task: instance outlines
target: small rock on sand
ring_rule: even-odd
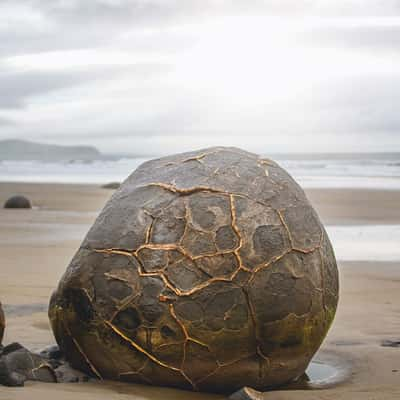
[[[82,372],[75,370],[64,360],[63,355],[56,345],[47,347],[38,354],[31,352],[18,343],[13,343],[0,349],[0,385],[15,387],[18,386],[24,386],[26,380],[53,383],[61,383],[84,382],[88,381],[90,377]]]
[[[4,208],[9,209],[31,209],[32,205],[30,200],[24,196],[18,195],[10,197],[6,202],[5,201]]]
[[[111,189],[115,190],[119,188],[120,187],[120,183],[118,182],[110,182],[112,183],[108,183],[101,186],[101,188],[106,189]]]
[[[29,380],[45,382],[56,382],[56,377],[52,368],[42,357],[31,352],[19,344],[17,343],[13,343],[5,347],[4,347],[0,355],[0,384],[7,386],[23,386],[26,380]]]
[[[400,339],[390,340],[391,339],[386,339],[381,342],[381,346],[385,347],[389,347],[400,348]]]

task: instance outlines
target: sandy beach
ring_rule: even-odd
[[[27,195],[36,207],[32,210],[0,210],[0,297],[5,309],[7,324],[4,343],[17,341],[31,349],[37,350],[54,342],[47,318],[47,304],[51,293],[87,231],[112,192],[93,185],[81,185],[0,183],[0,205],[10,196],[17,193]],[[301,390],[268,392],[263,399],[356,399],[400,399],[400,348],[381,347],[382,340],[400,340],[400,262],[340,261],[340,301],[335,321],[320,351],[321,356],[338,355],[351,369],[351,373],[343,383],[327,389],[311,391]],[[400,224],[400,191],[357,190],[343,189],[314,189],[306,192],[319,213],[323,222],[330,225],[378,225]],[[24,388],[10,388],[0,387],[0,400],[37,399],[93,399],[218,399],[222,396],[111,382],[76,384],[46,384],[29,382]]]

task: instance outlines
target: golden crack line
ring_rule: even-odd
[[[204,186],[200,186],[189,188],[184,189],[180,189],[173,185],[160,182],[151,182],[143,186],[156,186],[171,192],[184,195],[188,195],[201,192],[210,193],[214,193],[219,194],[225,196],[234,196],[244,198],[256,203],[264,206],[269,208],[271,206],[259,200],[254,199],[244,193],[234,193],[228,192],[210,187]]]
[[[181,322],[177,317],[174,309],[172,304],[169,305],[169,310],[171,315],[176,322],[180,327],[182,331],[184,336],[183,349],[183,353],[181,362],[180,367],[180,368],[183,372],[186,359],[186,353],[187,339],[188,337],[186,329]]]
[[[235,195],[231,194],[229,196],[230,200],[230,204],[231,218],[232,222],[231,223],[232,228],[237,236],[239,240],[239,243],[237,247],[233,252],[237,252],[242,248],[243,244],[243,240],[241,236],[240,231],[237,225],[237,219],[236,208],[234,202],[234,196]]]
[[[182,297],[185,296],[189,296],[203,289],[208,286],[212,283],[217,282],[231,282],[231,278],[218,277],[212,278],[195,287],[187,291],[183,291],[177,288],[172,284],[171,284],[162,271],[158,270],[159,271],[147,272],[143,271],[142,267],[139,262],[140,267],[138,271],[140,276],[156,276],[162,279],[165,285],[170,289],[178,296]],[[118,250],[108,249],[100,250],[102,249],[95,249],[95,251],[99,253],[114,254],[121,254],[127,256],[133,257],[137,256],[137,252],[143,248],[160,249],[166,249],[165,245],[152,245],[149,247],[142,247],[135,252],[131,253]],[[174,246],[174,248],[169,250],[179,250],[179,246]],[[245,269],[244,267],[241,269]]]
[[[116,311],[113,313],[110,319],[112,321],[116,318],[117,314],[122,310],[123,310],[129,305],[138,297],[141,295],[138,293],[137,293],[126,298],[126,300],[120,304]]]
[[[93,373],[99,378],[97,379],[103,380],[102,376],[96,368],[92,363],[78,342],[72,335],[71,331],[67,323],[65,324],[64,324],[66,332],[72,340],[79,353],[80,353]],[[85,292],[88,297],[90,302],[92,302],[91,298],[89,297],[85,288]]]
[[[320,249],[319,248],[319,253],[321,264],[321,278],[322,300],[324,312],[327,313],[327,309],[325,295],[325,276],[324,271],[325,263],[324,263],[322,254]]]
[[[160,345],[155,347],[154,349],[157,350],[159,350],[166,347],[180,345],[184,344],[184,340],[182,341],[178,341],[166,343],[160,344]]]
[[[93,299],[90,294],[88,290],[89,289],[83,288],[81,288],[81,289],[85,294],[89,300],[93,307]]]
[[[282,214],[282,210],[275,210],[278,215],[279,218],[287,233],[292,250],[305,254],[308,254],[313,252],[321,247],[322,242],[323,238],[323,235],[322,230],[320,236],[319,243],[318,245],[311,248],[305,249],[301,249],[294,246],[294,244],[292,236],[288,226]]]
[[[213,151],[215,152],[210,152],[202,153],[197,156],[188,157],[188,158],[174,162],[169,162],[164,165],[164,166],[179,165],[179,164],[188,162],[193,161],[197,161],[202,164],[204,164],[202,161],[202,159],[209,155],[216,154],[220,151]]]
[[[206,269],[202,267],[200,263],[196,263],[196,260],[194,260],[194,263],[197,269],[202,273],[208,277],[208,279],[212,279],[213,277],[213,275],[209,273]]]
[[[147,245],[150,241],[151,236],[154,223],[155,219],[154,217],[150,215],[152,219],[152,220],[146,232],[145,238],[145,242]]]
[[[240,267],[238,268],[234,271],[233,272],[229,278],[229,281],[233,283],[232,281],[234,280],[234,279],[238,274],[241,270],[247,272],[252,272],[251,270],[246,267],[242,266],[238,266]]]
[[[93,251],[97,253],[112,254],[116,254],[128,256],[132,256],[132,252],[126,251],[128,250],[122,250],[113,248],[109,248],[107,249],[93,249]]]
[[[146,356],[151,360],[157,364],[165,368],[180,372],[180,369],[169,365],[159,360],[154,356],[127,336],[111,323],[110,321],[104,320],[104,323],[110,328],[118,335],[131,345],[133,347],[140,352]]]
[[[236,248],[233,253],[235,256],[238,262],[239,266],[235,272],[231,275],[231,281],[236,277],[240,270],[249,271],[250,271],[248,268],[243,265],[243,262],[240,254],[240,250],[242,247],[244,242],[237,224],[237,216],[236,209],[234,201],[234,196],[232,193],[229,197],[230,201],[231,220],[231,224],[232,228],[237,236],[239,240],[238,246]]]
[[[139,246],[137,250],[133,252],[136,256],[138,252],[144,249],[155,250],[163,250],[167,251],[172,250],[176,250],[180,251],[181,249],[182,248],[178,245],[173,243],[171,244],[165,244],[147,243],[149,244],[144,244],[140,246]]]
[[[257,353],[251,353],[232,361],[224,363],[219,363],[221,362],[217,361],[217,364],[219,368],[226,367],[233,365],[254,355]]]
[[[118,374],[119,379],[124,376],[134,375],[138,375],[143,379],[150,384],[152,384],[152,383],[151,379],[143,375],[142,372],[146,367],[149,361],[149,359],[146,359],[142,366],[137,370],[135,371],[131,371],[123,372]]]
[[[272,160],[268,159],[258,159],[257,162],[260,165],[277,166],[276,165]]]
[[[255,315],[253,306],[250,300],[249,294],[247,292],[243,287],[242,290],[245,296],[246,301],[250,315],[253,325],[255,337],[257,344],[259,343],[257,331],[257,327]]]
[[[261,356],[261,362],[263,360],[268,362],[268,365],[270,365],[270,360],[263,353],[260,346],[261,341],[260,340],[258,334],[257,323],[255,311],[249,295],[245,289],[242,289],[246,299],[247,304],[251,317],[253,325],[254,333],[254,338],[256,342],[257,346],[256,353],[260,358]],[[261,372],[261,364],[259,364],[259,369]]]
[[[145,185],[148,186],[154,186],[159,187],[168,191],[175,193],[187,195],[196,193],[201,192],[217,193],[226,195],[230,195],[228,193],[220,190],[205,186],[200,186],[191,188],[181,189],[180,189],[173,185],[159,182],[152,182]]]
[[[151,272],[144,272],[142,271],[142,267],[141,265],[138,271],[139,272],[139,276],[155,276],[161,278],[165,286],[172,290],[177,296],[181,296],[182,294],[182,292],[171,283],[169,281],[166,277],[163,272],[159,271]]]
[[[188,257],[193,261],[195,261],[204,258],[210,258],[216,256],[221,256],[231,254],[235,254],[235,250],[223,250],[221,251],[217,251],[213,253],[206,253],[191,257]]]
[[[158,365],[165,368],[178,372],[191,384],[193,388],[195,387],[193,383],[186,375],[182,370],[176,367],[167,364],[161,361],[154,356],[127,336],[116,327],[109,321],[104,320],[104,323],[123,339],[129,343],[130,345],[143,354]]]
[[[181,163],[186,163],[192,161],[196,161],[200,163],[200,164],[204,164],[203,160],[202,159],[208,154],[201,154],[201,155],[194,157],[190,157],[181,161]]]
[[[225,196],[234,196],[247,199],[257,204],[259,204],[265,207],[270,208],[270,204],[265,203],[262,201],[251,198],[250,196],[244,193],[240,193],[234,192],[235,193],[227,192],[222,190],[204,186],[201,186],[183,189],[179,189],[173,185],[160,182],[151,182],[140,187],[155,186],[174,193],[185,195],[202,192],[209,193],[216,193]],[[281,186],[277,184],[270,178],[271,181],[279,187]]]
[[[185,237],[187,230],[189,218],[189,214],[187,202],[186,202],[184,198],[183,202],[185,210],[185,215],[183,219],[185,220],[185,225],[184,230],[182,236],[179,241],[179,244],[182,246],[183,241]]]
[[[127,279],[122,277],[109,272],[105,272],[104,275],[106,278],[113,279],[123,282],[129,283],[131,282]]]
[[[254,278],[255,274],[261,270],[269,267],[293,251],[293,249],[289,249],[280,255],[276,256],[266,263],[262,264],[258,266],[253,270],[252,271],[252,275],[249,281],[250,283]]]
[[[212,278],[195,287],[187,291],[183,291],[177,288],[171,283],[169,281],[161,270],[150,272],[144,272],[139,262],[139,269],[138,271],[140,276],[156,276],[161,278],[166,286],[172,290],[178,297],[189,296],[201,290],[215,282],[231,282],[234,276],[238,273],[240,269],[249,270],[242,265],[234,272],[230,278],[218,277]],[[139,251],[143,249],[160,250],[176,250],[194,262],[198,258],[194,258],[187,254],[181,246],[174,244],[146,244],[141,246],[135,251],[131,252],[124,250],[109,248],[111,249],[94,249],[95,252],[109,254],[117,254],[136,258],[137,259]],[[240,256],[237,254],[235,255],[239,258],[239,262],[241,262]],[[200,258],[205,256],[201,256]]]
[[[184,366],[186,361],[186,355],[187,349],[186,349],[188,341],[191,341],[200,345],[207,348],[208,351],[210,351],[209,346],[206,344],[196,339],[190,337],[188,333],[187,329],[177,316],[174,308],[173,304],[169,304],[169,310],[171,315],[176,322],[180,327],[184,335],[185,339],[183,345],[183,355],[181,363],[181,372],[185,377],[188,381],[189,380],[194,390],[197,390],[197,387],[193,380],[186,374],[184,370]]]
[[[288,236],[290,245],[293,250],[294,245],[292,236],[288,226],[282,214],[281,210],[274,210],[277,214]]]
[[[184,335],[186,341],[190,341],[199,345],[203,347],[206,347],[209,352],[211,350],[207,344],[196,339],[191,337],[188,332],[186,327],[185,326],[179,319],[176,314],[173,304],[169,304],[169,306],[170,312],[172,316],[181,328]]]
[[[142,366],[139,369],[130,371],[122,372],[118,374],[119,376],[120,377],[125,375],[140,374],[144,369],[147,365],[148,359],[146,359]]]
[[[278,184],[274,179],[272,179],[269,173],[269,170],[264,166],[271,166],[275,167],[278,165],[271,160],[267,159],[260,159],[257,161],[257,165],[265,171],[266,178],[267,176],[269,180],[270,181],[280,189],[282,189],[282,185]]]
[[[158,277],[162,279],[165,286],[172,290],[177,296],[181,296],[181,291],[177,288],[170,282],[169,281],[165,275],[163,270],[158,270],[150,272],[143,271],[143,267],[139,259],[137,254],[139,250],[130,256],[134,257],[137,261],[139,266],[138,268],[138,272],[139,276],[154,276]]]
[[[265,161],[267,160],[258,160],[257,163],[260,168],[264,170],[265,174],[265,176],[269,177],[269,172],[267,167],[265,166],[270,166],[271,164]]]
[[[312,253],[316,250],[317,250],[321,247],[318,245],[312,248],[305,249],[301,249],[293,247],[292,250],[303,254],[308,254]]]
[[[270,365],[270,360],[263,352],[259,344],[257,346],[257,354],[263,359],[268,362],[269,367]]]
[[[203,377],[197,380],[196,383],[197,384],[199,384],[203,382],[209,378],[210,377],[217,373],[220,368],[221,368],[218,362],[218,360],[216,360],[217,366],[215,369]]]
[[[222,363],[217,360],[216,361],[217,367],[212,371],[208,374],[196,381],[196,384],[203,382],[213,375],[218,372],[219,369],[233,365],[252,356],[254,354],[252,353],[240,358],[226,363]]]
[[[197,286],[196,286],[190,290],[181,292],[180,296],[189,296],[207,287],[212,283],[217,282],[231,282],[231,279],[229,278],[217,277],[210,279],[207,281]]]
[[[189,296],[203,289],[213,283],[218,282],[231,282],[241,268],[246,271],[248,270],[245,266],[240,266],[229,278],[219,277],[215,277],[208,280],[199,285],[194,287],[187,291],[183,291],[173,285],[167,278],[161,270],[154,271],[148,272],[143,271],[142,267],[139,262],[139,267],[138,271],[140,276],[156,276],[162,279],[165,285],[174,292],[177,296],[182,297]],[[94,249],[95,252],[109,254],[118,254],[131,257],[137,257],[137,252],[144,248],[157,249],[166,249],[166,247],[171,245],[144,245],[139,249],[135,252],[128,252],[119,250],[109,249]],[[176,250],[180,251],[180,247],[175,245],[174,248],[169,248],[169,250]],[[192,260],[189,256],[188,258]]]
[[[69,335],[74,343],[79,352],[84,358],[86,362],[89,366],[93,373],[101,380],[104,380],[99,372],[91,362],[81,347],[77,340],[73,337],[68,328],[69,334]]]
[[[251,318],[253,326],[254,332],[254,338],[256,342],[257,346],[257,354],[260,355],[259,353],[260,343],[261,342],[258,335],[257,322],[255,314],[255,311],[249,295],[246,290],[242,288],[243,293],[244,293],[247,305]]]

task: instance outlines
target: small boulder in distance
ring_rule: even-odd
[[[114,190],[119,189],[120,185],[122,185],[118,182],[111,182],[106,184],[105,184],[101,186],[101,188],[106,189],[112,189]]]
[[[20,195],[10,197],[6,202],[5,201],[4,208],[9,209],[31,209],[32,205],[30,200],[24,196]]]

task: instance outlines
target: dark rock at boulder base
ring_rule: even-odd
[[[232,393],[246,385],[259,390],[284,384],[302,375],[321,344],[334,318],[338,297],[338,278],[335,257],[328,237],[316,213],[298,184],[275,162],[238,149],[219,147],[152,160],[140,166],[113,195],[90,230],[63,277],[50,302],[49,315],[57,342],[72,366],[96,377],[205,391]]]
[[[64,383],[87,382],[90,378],[87,374],[73,369],[65,360],[62,353],[57,346],[50,346],[44,349],[38,354],[31,352],[18,343],[13,343],[0,349],[0,385],[11,386],[24,386],[25,381],[30,380],[51,383]]]
[[[1,303],[0,301],[0,346],[1,346],[4,333],[5,325],[5,318]]]
[[[56,377],[52,368],[43,358],[38,355],[31,352],[17,343],[10,344],[12,345],[4,347],[0,357],[0,384],[7,386],[23,386],[25,381],[28,380],[46,382],[56,382]]]
[[[59,360],[63,359],[63,354],[58,345],[50,345],[40,351],[39,354],[40,356],[49,360]]]
[[[29,199],[24,196],[18,195],[10,198],[5,202],[4,207],[4,208],[9,209],[28,209],[32,208],[32,205]]]
[[[59,367],[55,369],[56,378],[58,383],[73,383],[86,382],[90,380],[91,378],[86,374],[77,370],[72,368],[68,363],[62,363]]]

